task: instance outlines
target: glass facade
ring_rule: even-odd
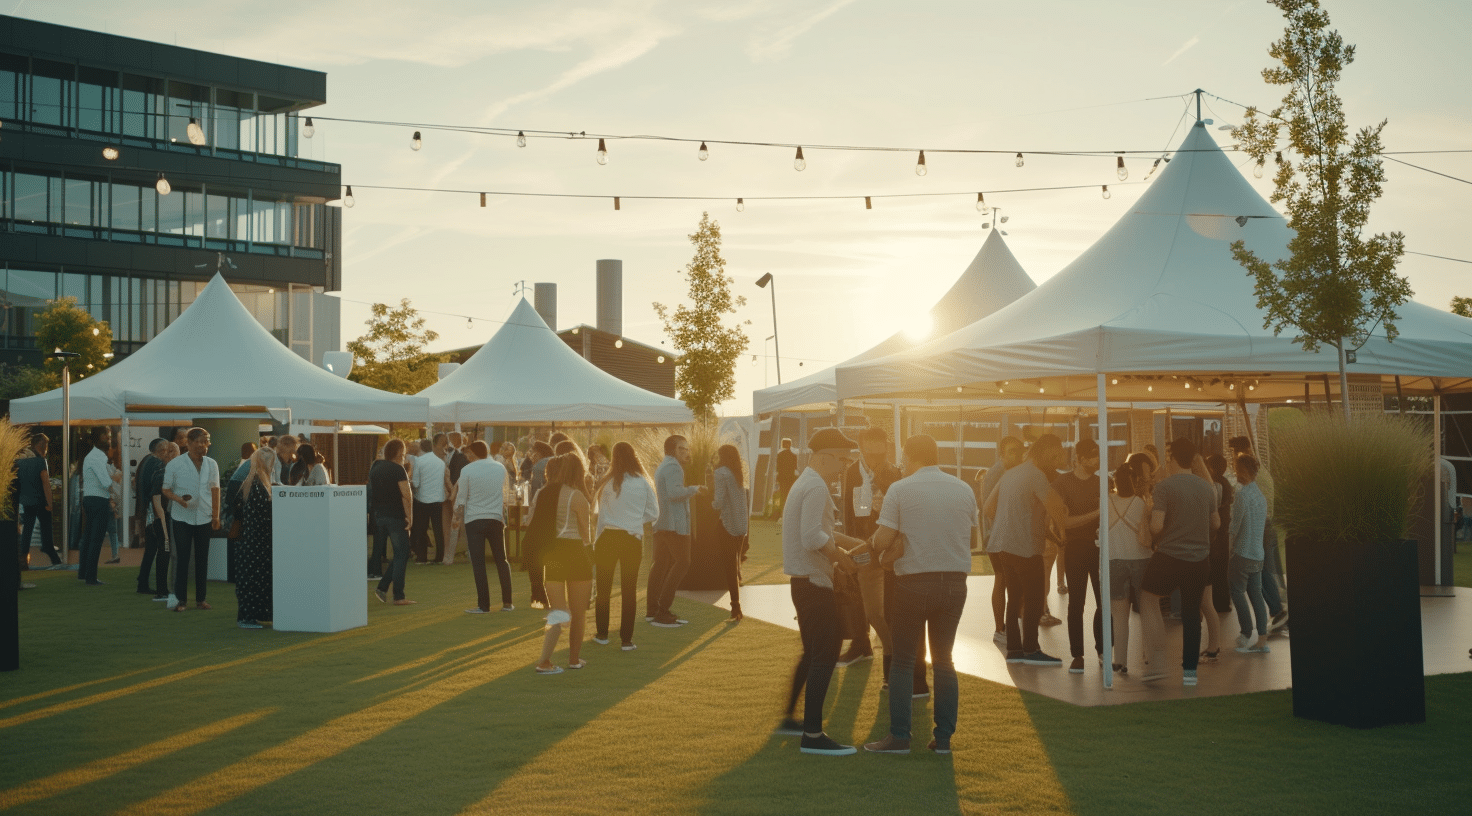
[[[184,281],[144,277],[121,271],[108,274],[79,274],[60,269],[39,269],[7,265],[0,269],[0,324],[4,349],[36,349],[37,316],[49,306],[48,301],[61,297],[72,297],[97,320],[106,321],[112,330],[115,346],[120,354],[132,353],[163,330],[190,304],[208,283],[204,281]],[[272,334],[284,343],[288,335],[289,312],[286,288],[231,283],[231,287],[246,308]],[[299,299],[309,291],[322,291],[299,285],[293,290]]]
[[[333,165],[299,158],[299,132],[295,101],[235,89],[210,86],[0,52],[0,117],[10,126],[59,134],[148,140],[149,146],[314,169],[330,169]],[[188,124],[193,118],[204,132],[206,145],[195,146],[188,139]]]
[[[207,185],[192,187],[182,182],[167,196],[158,195],[153,185],[135,180],[113,180],[103,173],[71,171],[51,171],[15,165],[0,168],[0,229],[18,232],[310,258],[322,258],[326,243],[324,205],[278,200],[280,194],[241,190],[223,190]]]

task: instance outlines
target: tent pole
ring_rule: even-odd
[[[902,455],[902,443],[901,441],[903,430],[901,426],[901,410],[899,401],[895,400],[892,405],[893,415],[893,426],[894,432],[892,442],[894,446],[894,461],[897,462],[901,461]]]
[[[1098,441],[1101,452],[1101,471],[1099,478],[1100,523],[1099,528],[1099,569],[1101,592],[1100,606],[1102,613],[1103,661],[1102,671],[1104,688],[1109,691],[1113,685],[1113,668],[1112,605],[1109,591],[1101,588],[1110,586],[1109,496],[1108,491],[1108,447],[1109,443],[1106,384],[1106,375],[1102,372],[1097,375],[1096,385],[1098,420]]]
[[[129,420],[125,412],[120,419],[120,428],[117,443],[119,450],[119,468],[124,476],[121,482],[121,517],[119,521],[120,532],[125,546],[131,545],[130,534],[130,514],[129,510],[132,497],[130,487],[130,470],[126,460],[129,428]]]
[[[1443,585],[1442,566],[1442,546],[1443,516],[1441,480],[1441,439],[1442,429],[1441,396],[1439,392],[1433,394],[1433,505],[1434,527],[1433,538],[1434,546],[1433,550],[1434,580],[1437,586]]]
[[[1247,436],[1255,456],[1258,456],[1258,448],[1253,430],[1251,418],[1248,413],[1244,395],[1241,389],[1238,389],[1237,398],[1239,408],[1242,412],[1244,421],[1247,431]]]
[[[71,494],[70,490],[71,440],[71,428],[69,360],[63,359],[62,385],[63,397],[62,474],[61,522],[63,565],[70,564],[70,513]]]

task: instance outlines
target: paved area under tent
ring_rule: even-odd
[[[1117,705],[1134,702],[1231,695],[1291,688],[1291,635],[1270,638],[1270,654],[1239,654],[1233,651],[1238,630],[1235,611],[1223,615],[1221,662],[1199,666],[1199,684],[1193,688],[1182,687],[1179,664],[1173,661],[1168,678],[1146,683],[1136,679],[1142,663],[1139,616],[1131,615],[1129,676],[1116,675],[1112,691],[1102,688],[1101,667],[1091,654],[1093,639],[1087,627],[1095,606],[1090,596],[1086,606],[1086,670],[1081,676],[1067,672],[1069,649],[1066,623],[1039,629],[1042,650],[1065,660],[1064,668],[1039,667],[1005,663],[1005,649],[994,643],[990,596],[994,579],[990,576],[968,577],[968,596],[953,655],[957,671],[1081,706]],[[1472,672],[1467,650],[1472,646],[1472,588],[1424,588],[1421,602],[1425,675]],[[797,630],[788,584],[742,586],[741,607],[746,616]],[[730,608],[725,591],[679,593],[684,597]],[[1167,623],[1168,655],[1179,655],[1182,628],[1178,623]],[[1067,596],[1052,590],[1047,598],[1054,614],[1065,619]],[[877,659],[837,671],[879,672],[882,665]],[[1365,644],[1365,659],[1373,659],[1374,644]]]

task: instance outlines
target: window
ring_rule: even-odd
[[[79,130],[107,133],[120,133],[120,100],[117,73],[93,68],[78,67],[77,113],[76,124]]]
[[[187,127],[191,118],[196,119],[200,127],[204,130],[206,143],[211,141],[209,118],[209,106],[210,92],[208,87],[170,80],[166,129],[167,138],[182,144],[189,143]]]
[[[224,195],[211,194],[206,197],[205,205],[206,209],[206,237],[214,239],[230,239],[236,237],[231,231],[234,224],[233,210],[236,200]]]
[[[217,89],[215,93],[216,143],[218,147],[237,150],[251,150],[255,142],[252,134],[247,138],[246,129],[253,128],[254,94]]]
[[[17,120],[28,118],[22,114],[26,106],[26,85],[29,74],[28,59],[23,56],[5,53],[0,53],[0,119],[12,119]]]
[[[50,221],[49,212],[49,189],[50,177],[18,172],[14,174],[13,207],[14,217],[19,224],[39,225]]]
[[[165,109],[164,82],[159,79],[128,74],[122,74],[122,122],[124,135],[142,138],[166,138],[166,131],[163,126]]]
[[[65,181],[64,223],[73,226],[104,228],[108,226],[107,209],[107,200],[103,197],[107,184],[101,180],[80,179],[68,177]]]
[[[35,330],[35,315],[47,307],[47,301],[56,297],[56,275],[52,272],[11,268],[5,274],[5,287],[4,296],[9,308],[5,314],[5,334],[11,337],[33,338]]]
[[[36,123],[57,126],[70,125],[66,112],[70,105],[75,92],[74,68],[71,64],[35,59],[32,66],[32,97],[30,101],[30,120]]]
[[[137,231],[141,229],[140,213],[142,202],[142,188],[133,185],[122,183],[113,183],[111,187],[111,225],[114,230]]]

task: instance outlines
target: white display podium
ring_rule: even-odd
[[[210,542],[207,577],[209,581],[229,581],[228,570],[228,553],[229,547],[227,538],[219,538],[211,537]]]
[[[366,510],[366,486],[335,486],[293,487],[273,486],[273,551],[274,629],[281,631],[336,632],[367,625],[366,561],[364,557],[364,521]]]

